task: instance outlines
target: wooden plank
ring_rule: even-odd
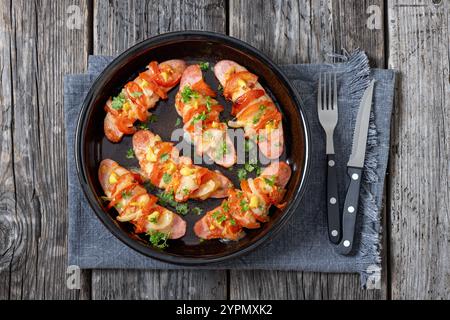
[[[229,23],[231,35],[246,41],[265,52],[275,61],[280,64],[293,63],[316,63],[325,61],[327,53],[338,52],[344,47],[349,51],[358,47],[366,50],[374,65],[384,67],[384,29],[368,29],[365,24],[369,15],[365,13],[369,5],[377,5],[382,13],[383,9],[383,0],[371,1],[314,1],[310,0],[290,1],[273,0],[269,1],[234,1],[230,1]],[[357,299],[386,299],[386,280],[382,284],[382,290],[363,291],[360,289],[359,276],[346,274],[319,274],[288,272],[230,271],[230,297],[234,299],[249,298],[304,299],[308,298]],[[386,279],[385,275],[381,278]]]
[[[309,300],[347,300],[351,299],[366,300],[384,299],[385,290],[360,290],[360,277],[352,274],[336,274],[274,271],[230,271],[230,299],[270,299]]]
[[[94,53],[112,55],[121,52],[137,42],[160,33],[184,29],[195,29],[225,32],[225,1],[219,0],[208,1],[204,0],[198,1],[191,0],[187,1],[94,1]],[[154,299],[225,299],[227,294],[227,271],[168,271],[94,270],[92,274],[92,298],[97,299],[122,299],[131,298]]]
[[[0,252],[8,252],[0,257],[0,297],[14,299],[73,299],[86,297],[90,290],[89,286],[79,290],[70,290],[66,288],[67,188],[63,104],[63,74],[68,73],[83,72],[87,58],[88,28],[87,23],[87,6],[85,1],[14,1],[0,0],[1,16],[1,85],[2,106],[1,175],[6,183],[1,183],[2,237],[7,237],[0,245]],[[69,5],[75,5],[81,16],[80,29],[68,29],[66,22],[71,15],[67,13]]]
[[[225,299],[227,294],[227,281],[226,272],[222,271],[189,271],[185,270],[177,271],[153,271],[131,270],[93,270],[92,287],[92,299],[159,299],[163,300],[186,299],[206,299],[210,300],[221,299]]]
[[[450,206],[449,170],[450,148],[449,135],[450,137],[450,95],[449,72],[450,5],[448,1],[397,1],[388,1],[390,27],[389,32],[389,66],[400,71],[394,118],[394,130],[392,134],[391,165],[393,174],[390,187],[392,201],[390,202],[391,239],[392,299],[450,299],[450,222],[449,218]]]
[[[0,139],[0,258],[0,300],[8,299],[10,285],[9,270],[13,257],[14,250],[18,237],[18,225],[15,216],[15,189],[13,159],[13,135],[12,128],[13,122],[12,118],[13,108],[13,103],[11,95],[12,89],[12,83],[11,74],[12,70],[10,50],[11,46],[11,19],[8,10],[3,11],[6,5],[6,1],[2,1],[0,4],[3,13],[0,18],[0,104],[2,108],[0,112],[0,128],[1,132]]]
[[[94,53],[114,55],[123,51],[132,45],[149,37],[166,32],[182,30],[205,30],[219,32],[225,32],[226,21],[225,16],[225,0],[204,0],[198,1],[192,0],[172,1],[111,1],[95,0],[94,5]]]

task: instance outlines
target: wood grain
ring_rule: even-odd
[[[384,34],[382,28],[371,30],[366,27],[367,14],[366,9],[370,3],[378,5],[383,13],[383,1],[310,1],[306,0],[294,1],[236,1],[230,1],[230,34],[250,43],[264,52],[279,64],[298,63],[316,63],[326,61],[327,53],[340,52],[341,47],[349,51],[358,47],[365,49],[375,65],[384,66]],[[386,299],[386,276],[383,277],[382,290],[361,291],[358,275],[317,274],[294,272],[230,271],[230,298],[235,299],[305,299],[309,298],[322,299]]]
[[[380,290],[360,290],[360,277],[352,274],[336,274],[274,271],[231,271],[230,284],[230,299],[265,299],[312,300],[344,300],[355,299],[360,300],[364,299],[371,300],[381,299],[385,298],[386,289]]]
[[[13,90],[11,76],[12,70],[11,53],[11,19],[9,10],[4,10],[7,4],[6,1],[0,2],[1,13],[0,22],[0,103],[1,107],[0,118],[0,128],[1,132],[0,141],[0,299],[8,299],[10,286],[9,271],[14,256],[15,248],[18,247],[19,231],[19,227],[18,222],[15,216],[16,204],[13,159],[12,155],[13,153],[13,102],[11,94]]]
[[[0,297],[12,299],[65,299],[82,298],[89,289],[77,290],[67,290],[66,283],[67,189],[63,104],[63,74],[83,71],[87,57],[86,3],[82,1],[11,1],[1,0],[0,7],[2,13],[1,28],[2,58],[1,73],[2,103],[7,107],[2,109],[1,164],[0,168],[5,184],[1,183],[2,239],[0,246]],[[70,29],[66,27],[67,7],[72,4],[79,7],[82,19],[80,29]]]
[[[150,271],[130,270],[126,271],[122,270],[97,270],[93,272],[92,285],[92,299],[148,299],[152,300],[157,299],[171,300],[186,299],[206,299],[210,300],[221,299],[225,299],[227,295],[227,274],[223,271],[189,271],[185,270],[179,271]]]
[[[95,0],[94,5],[94,54],[101,54],[116,55],[136,43],[148,38],[165,32],[183,30],[204,30],[220,32],[224,33],[226,24],[225,9],[225,0],[204,0],[198,1],[192,0],[172,1],[113,1]]]
[[[450,94],[449,75],[450,5],[448,1],[424,1],[389,1],[389,67],[399,70],[399,79],[394,118],[394,129],[392,133],[391,166],[392,175],[390,183],[391,257],[392,299],[450,299],[450,190],[449,186],[450,170],[449,164],[450,154]]]
[[[186,29],[194,29],[224,32],[226,23],[225,12],[225,2],[221,0],[213,1],[191,1],[94,1],[94,54],[100,54],[113,55],[123,51],[135,43],[154,35],[165,32]],[[123,270],[93,270],[92,275],[92,299],[122,299],[131,298],[154,299],[225,299],[227,295],[227,271],[145,271]]]
[[[74,0],[52,1],[0,0],[0,161],[0,299],[114,299],[176,299],[187,298],[210,299],[283,299],[385,299],[450,298],[450,220],[449,161],[450,157],[449,66],[450,5],[448,0],[398,0],[348,1],[341,0],[243,1],[207,0],[155,1]],[[184,29],[211,30],[230,34],[252,44],[266,53],[278,63],[325,62],[328,53],[358,47],[366,50],[374,66],[382,67],[386,65],[385,51],[389,56],[389,67],[400,70],[393,125],[387,200],[389,258],[389,281],[383,276],[382,290],[360,291],[358,277],[354,275],[267,271],[231,271],[228,279],[225,271],[144,271],[98,270],[82,272],[81,290],[68,290],[66,286],[67,249],[67,185],[62,94],[64,73],[84,73],[88,53],[117,54],[140,40],[163,32]],[[367,20],[377,9],[388,16],[379,29],[366,28]],[[69,29],[66,24],[73,13],[68,8],[74,4],[81,12],[81,28]],[[370,12],[369,5],[379,6]]]

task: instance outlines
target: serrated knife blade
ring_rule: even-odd
[[[368,129],[370,116],[370,112],[371,108],[374,84],[375,80],[372,80],[369,85],[366,89],[361,100],[359,110],[357,116],[353,137],[352,149],[350,157],[347,166],[352,167],[362,168],[364,164],[367,140]]]
[[[342,254],[347,255],[352,253],[353,246],[356,220],[359,202],[360,188],[362,177],[366,146],[372,100],[374,85],[373,79],[366,89],[361,100],[359,110],[357,116],[353,138],[352,152],[347,165],[347,173],[350,179],[344,204],[342,216],[342,238],[337,250]]]

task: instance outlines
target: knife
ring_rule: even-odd
[[[339,247],[339,252],[346,255],[350,253],[353,247],[356,217],[358,209],[360,186],[361,181],[366,149],[369,121],[372,102],[373,90],[375,81],[373,79],[366,89],[361,100],[353,135],[353,141],[351,154],[347,166],[347,173],[350,178],[350,182],[348,187],[343,209],[342,220],[342,238]]]

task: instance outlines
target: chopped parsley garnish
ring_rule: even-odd
[[[134,158],[134,152],[132,148],[131,148],[127,150],[126,157],[127,159],[131,159]]]
[[[150,222],[156,224],[158,221],[157,217],[151,217],[149,220]]]
[[[137,123],[137,128],[141,130],[148,130],[149,128],[147,124],[145,123],[139,123],[138,125]]]
[[[266,136],[263,134],[259,134],[258,137],[258,142],[263,142],[267,140]]]
[[[162,178],[164,183],[166,184],[170,183],[171,179],[172,181],[172,176],[170,174],[166,173],[164,173]]]
[[[121,194],[122,198],[125,199],[129,198],[131,196],[131,192],[129,191],[123,191]]]
[[[181,124],[181,119],[179,118],[177,118],[175,125],[178,126]]]
[[[238,171],[238,176],[239,180],[245,180],[247,177],[247,170],[246,172],[245,168],[240,168]]]
[[[223,91],[223,86],[220,84],[219,84],[217,89],[221,94]]]
[[[245,163],[244,167],[247,172],[252,172],[254,171],[256,167],[252,164],[248,163]]]
[[[202,112],[193,117],[193,122],[194,124],[198,122],[198,121],[202,121],[206,120],[207,117],[205,111]]]
[[[228,212],[229,210],[229,205],[227,201],[224,201],[222,205],[222,208],[224,212]]]
[[[257,124],[260,120],[264,112],[267,107],[263,105],[260,105],[259,108],[258,113],[254,116],[252,120],[253,124]]]
[[[236,225],[236,221],[232,218],[230,219],[230,223],[233,227],[234,226]]]
[[[199,65],[201,69],[201,70],[206,71],[209,69],[209,62],[200,62]]]
[[[174,207],[178,204],[177,203],[174,199],[173,193],[167,193],[162,191],[158,193],[157,196],[159,199],[160,204],[163,206],[169,205],[173,207]]]
[[[227,217],[224,215],[220,216],[217,220],[216,218],[217,222],[221,223],[227,220]]]
[[[260,175],[262,171],[261,167],[257,166],[256,169],[255,174],[256,172],[257,177],[258,176]]]
[[[275,184],[275,178],[276,180],[275,176],[273,176],[269,178],[265,177],[264,178],[265,183],[266,183],[270,186],[274,186]]]
[[[182,191],[184,195],[188,195],[190,192],[191,191],[187,188],[183,188]]]
[[[197,207],[196,207],[192,209],[192,212],[197,215],[201,215],[203,212],[203,210],[201,208]]]
[[[162,162],[166,162],[170,157],[171,156],[167,153],[163,153],[160,157],[160,159]]]
[[[243,199],[243,200],[240,201],[240,206],[242,210],[243,211],[245,212],[249,210],[249,205],[247,201]]]
[[[123,105],[126,101],[125,95],[122,91],[118,96],[114,97],[111,104],[111,107],[116,110],[121,110],[123,106]]]
[[[138,98],[142,96],[143,94],[143,92],[133,92],[132,94],[131,92],[131,97],[136,98]]]
[[[254,146],[255,146],[253,141],[249,140],[245,140],[244,146],[245,150],[245,152],[248,152],[254,148]]]
[[[182,91],[181,94],[183,103],[187,103],[188,102],[193,98],[197,98],[199,95],[198,93],[192,90],[189,86],[185,86]]]
[[[212,104],[211,99],[208,95],[206,98],[206,105],[208,112],[211,112],[211,108]]]
[[[164,233],[157,231],[150,231],[146,234],[148,234],[150,238],[150,242],[153,246],[158,248],[160,249],[164,249],[168,247],[167,241],[169,237],[169,234]]]
[[[216,157],[217,159],[221,159],[226,155],[228,154],[229,150],[228,151],[228,146],[226,142],[227,141],[223,141],[220,145],[217,151],[216,152]]]
[[[219,223],[221,223],[227,220],[227,216],[219,211],[215,211],[214,213],[213,211],[212,217]]]
[[[179,214],[184,215],[188,214],[189,213],[189,209],[187,204],[185,203],[183,204],[177,204],[175,207],[176,210]]]
[[[153,123],[157,121],[158,119],[157,115],[153,114],[151,114],[149,118],[150,123]]]
[[[168,206],[168,205],[174,208],[179,213],[183,215],[186,215],[189,211],[188,205],[184,203],[185,204],[180,204],[175,201],[173,193],[168,193],[160,191],[157,195],[159,202],[162,206]],[[169,174],[170,178],[171,180],[171,176]],[[163,175],[163,179],[164,181],[164,177]]]
[[[104,202],[108,202],[112,200],[108,197],[106,196],[101,196],[100,199]]]

